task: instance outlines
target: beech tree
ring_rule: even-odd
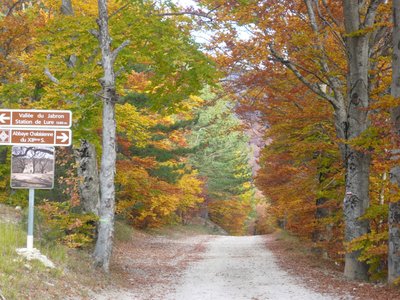
[[[278,1],[267,0],[262,2],[256,1],[237,1],[219,4],[216,17],[225,29],[217,37],[216,44],[223,48],[224,53],[220,53],[219,59],[230,74],[238,74],[235,81],[243,85],[247,84],[254,91],[250,97],[256,95],[256,91],[268,100],[268,77],[279,69],[279,64],[289,70],[321,100],[327,101],[333,109],[333,117],[342,158],[346,172],[345,194],[343,206],[345,225],[345,241],[350,242],[367,233],[369,229],[368,221],[360,219],[365,213],[369,205],[369,173],[371,156],[368,149],[363,149],[355,146],[354,142],[368,132],[370,127],[369,110],[371,102],[371,60],[379,55],[389,30],[384,26],[376,25],[376,18],[379,6],[386,1],[381,0],[361,1],[342,0],[328,1],[307,0],[299,1]],[[349,250],[345,257],[345,276],[352,279],[367,279],[367,265],[359,260],[360,251]],[[241,40],[234,36],[240,26],[249,33],[249,37]],[[200,1],[213,7],[215,1]]]
[[[400,203],[399,199],[394,199],[389,205],[389,241],[388,264],[388,283],[395,283],[400,277]],[[400,97],[400,0],[393,0],[392,8],[393,14],[393,20],[394,24],[392,36],[393,51],[392,58],[392,75],[391,94],[395,99]],[[391,117],[394,130],[396,135],[400,135],[400,106],[394,107],[391,112]],[[391,181],[400,188],[400,166],[397,165],[392,168],[390,172]],[[396,151],[395,155],[398,155],[398,150],[394,150]]]
[[[104,75],[100,81],[102,88],[103,111],[102,140],[102,150],[100,176],[100,200],[98,234],[94,254],[94,258],[97,265],[108,272],[112,250],[114,233],[115,197],[115,187],[114,182],[116,166],[116,128],[115,105],[118,100],[116,88],[116,76],[114,70],[114,64],[119,52],[129,44],[129,40],[123,42],[120,46],[113,50],[111,48],[111,39],[108,24],[109,17],[108,12],[107,0],[98,0],[98,9],[99,17],[97,21],[99,28],[98,36],[97,36],[102,55],[102,66],[104,71]]]

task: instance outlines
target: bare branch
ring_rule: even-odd
[[[58,79],[52,75],[49,69],[47,68],[45,68],[44,71],[44,73],[53,83],[58,84],[60,83]]]
[[[68,16],[73,16],[74,14],[73,8],[72,5],[71,0],[62,0],[61,11],[62,14]]]
[[[379,5],[384,3],[386,1],[384,0],[371,0],[371,2],[368,8],[365,19],[363,25],[363,27],[369,27],[373,25],[374,24],[376,12]]]
[[[333,26],[323,15],[317,1],[316,8],[317,6],[317,12],[319,17],[323,22],[325,24],[330,28],[331,32],[342,47],[345,52],[346,50],[346,46],[344,41],[342,37],[334,30]],[[329,8],[327,5],[326,1],[323,1],[324,6],[325,8],[328,12],[328,14],[331,14],[330,10],[328,10]],[[331,16],[331,20],[337,25],[337,20],[335,19]]]
[[[185,11],[183,12],[172,12],[155,14],[155,16],[163,17],[166,16],[176,16],[189,15],[196,16],[209,19],[209,20],[213,20],[212,17],[209,16],[210,12],[207,13],[190,11]]]
[[[306,5],[311,25],[312,30],[313,30],[317,37],[317,41],[315,47],[321,53],[321,57],[318,60],[318,64],[320,65],[323,72],[326,76],[330,86],[334,92],[336,96],[340,94],[340,81],[337,77],[333,76],[329,76],[331,73],[330,67],[328,63],[328,56],[326,53],[325,48],[323,43],[320,39],[320,31],[315,13],[315,6],[318,13],[322,16],[320,12],[318,1],[312,0],[304,0]],[[319,80],[325,83],[324,81],[315,74],[312,74]],[[324,91],[320,91],[325,95]],[[344,42],[342,40],[343,44],[344,46]]]
[[[90,29],[89,32],[91,34],[97,39],[99,39],[99,31],[95,29]]]
[[[128,3],[124,5],[109,15],[109,19],[110,19],[116,15],[121,11],[128,7],[130,4],[131,3]]]
[[[206,12],[204,12],[200,10],[194,10],[194,8],[192,7],[187,8],[187,10],[179,12],[171,12],[155,14],[155,16],[161,16],[159,17],[170,16],[174,16],[189,15],[196,16],[208,19],[211,21],[214,19],[209,15],[218,10],[222,5],[223,4],[220,4],[211,9]]]
[[[112,65],[115,61],[120,51],[124,49],[124,48],[130,44],[130,40],[127,40],[125,41],[117,48],[113,51],[111,55],[112,63]]]
[[[8,10],[8,13],[7,11],[6,16],[10,16],[15,8],[19,5],[21,5],[25,3],[26,2],[28,2],[28,0],[19,0],[14,3],[13,4]]]
[[[339,26],[339,22],[333,15],[326,0],[322,0],[322,3],[330,18],[335,24],[335,25]]]
[[[315,33],[318,33],[319,31],[318,25],[316,19],[314,9],[312,2],[315,2],[311,0],[304,0],[305,4],[306,4],[307,10],[309,17],[311,25],[312,28]]]
[[[324,92],[323,91],[320,85],[311,82],[301,74],[295,65],[290,61],[285,59],[276,52],[272,44],[269,44],[269,49],[272,56],[279,62],[286,67],[304,84],[313,92],[317,95],[331,103],[334,107],[338,107],[337,102],[335,98],[331,96],[330,96]]]

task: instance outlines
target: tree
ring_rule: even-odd
[[[343,195],[343,175],[333,120],[330,119],[331,109],[328,103],[320,103],[317,107],[314,102],[316,97],[306,87],[296,80],[293,74],[287,70],[280,75],[276,74],[271,81],[283,88],[269,94],[268,104],[259,109],[268,121],[269,128],[266,130],[264,138],[269,141],[262,151],[262,155],[260,159],[260,169],[256,177],[256,185],[265,195],[270,206],[268,212],[272,214],[280,226],[306,240],[314,242],[313,247],[337,260],[339,251],[343,252],[342,216],[340,207],[342,203],[340,199]]]
[[[394,199],[389,205],[389,216],[388,220],[389,226],[389,240],[388,263],[388,283],[398,283],[400,276],[400,203],[399,199]],[[392,62],[392,76],[391,93],[394,99],[398,99],[400,96],[400,0],[393,0],[392,6],[394,26],[392,36],[393,51]],[[395,139],[397,141],[395,149],[398,149],[398,136],[400,133],[400,106],[394,107],[391,112],[391,117],[394,130],[397,136]],[[392,168],[390,172],[391,181],[400,188],[400,166],[397,165]],[[399,150],[395,150],[395,154],[396,156]]]
[[[337,115],[336,124],[342,127],[340,131],[343,135],[339,137],[349,140],[359,137],[370,125],[368,108],[371,102],[369,94],[370,90],[368,73],[370,69],[369,59],[370,59],[372,33],[366,30],[374,25],[377,7],[384,1],[372,1],[367,8],[367,12],[364,17],[360,12],[359,4],[349,0],[343,1],[346,48],[349,54],[348,68],[347,95],[345,101],[340,101],[340,107],[334,111]],[[359,219],[366,211],[369,205],[369,181],[370,155],[368,149],[358,150],[347,144],[344,153],[346,168],[346,192],[344,201],[345,231],[345,241],[350,241],[367,233],[369,229],[368,221]],[[346,254],[345,261],[345,276],[352,279],[367,279],[367,266],[358,260],[359,252],[355,251]]]
[[[222,31],[217,42],[225,41],[224,55],[220,55],[222,64],[229,66],[228,71],[239,76],[232,77],[242,84],[249,83],[253,91],[257,89],[262,96],[266,97],[270,77],[283,66],[289,70],[316,95],[318,100],[324,100],[331,104],[337,137],[342,141],[340,148],[346,172],[346,180],[344,206],[345,232],[345,239],[348,243],[368,232],[368,222],[360,219],[369,205],[369,178],[370,158],[369,149],[361,149],[353,146],[354,141],[362,137],[370,129],[369,110],[371,101],[370,94],[372,87],[369,72],[371,68],[370,60],[380,55],[388,30],[386,26],[375,25],[378,7],[386,1],[381,0],[363,1],[317,1],[313,0],[295,1],[267,1],[260,3],[256,1],[234,1],[219,6],[217,18],[222,21],[224,26],[231,30],[232,34]],[[367,266],[358,260],[359,252],[350,250],[345,257],[345,276],[352,279],[367,279]],[[242,39],[233,37],[241,25],[250,34],[249,38]],[[214,1],[201,1],[208,3],[213,6]]]
[[[115,158],[115,137],[118,133],[122,139],[139,132],[139,137],[132,138],[132,142],[140,141],[143,136],[140,132],[142,117],[135,124],[127,124],[127,120],[132,120],[136,113],[129,102],[132,97],[138,97],[155,108],[166,111],[176,110],[180,106],[179,102],[198,92],[205,83],[211,83],[214,77],[214,68],[209,58],[198,50],[198,46],[190,37],[190,19],[182,14],[169,13],[175,6],[169,3],[162,3],[156,6],[150,1],[130,1],[123,5],[118,1],[104,2],[98,18],[99,31],[94,29],[98,7],[93,3],[79,2],[63,1],[43,0],[32,5],[26,12],[36,18],[20,18],[26,21],[34,20],[39,26],[24,26],[33,31],[27,34],[35,37],[29,47],[12,47],[18,51],[8,52],[4,64],[16,61],[23,66],[20,76],[9,76],[13,81],[7,77],[0,86],[1,98],[18,107],[47,108],[60,108],[73,110],[74,120],[74,146],[78,145],[78,140],[83,139],[83,146],[80,150],[82,172],[90,169],[88,179],[96,177],[96,155],[94,150],[101,153],[104,159],[109,159],[108,166],[102,163],[102,177],[100,185],[104,188],[101,196],[107,199],[109,206],[109,212],[113,210],[113,177]],[[104,251],[96,250],[96,255],[104,269],[108,268],[106,260],[109,259],[110,247]],[[119,130],[115,130],[114,110],[115,106],[122,109],[124,117],[118,121]],[[136,75],[145,79],[142,89],[129,83]],[[122,45],[112,51],[109,45],[111,35],[114,43]],[[113,233],[109,230],[101,239],[109,241]],[[25,28],[22,26],[12,26],[10,21],[5,30]],[[112,216],[103,212],[101,220],[107,222]],[[99,95],[98,79],[101,83],[103,92]],[[134,41],[128,45],[123,42],[126,38]],[[111,12],[109,18],[103,10],[108,8]],[[2,35],[0,39],[9,39],[9,35]],[[83,189],[89,191],[90,187],[84,184]],[[96,198],[97,192],[94,188],[92,195]],[[99,144],[103,138],[104,150]],[[104,133],[100,134],[103,121]],[[17,40],[29,42],[29,38]],[[0,53],[0,64],[4,62]],[[103,120],[100,112],[104,108]],[[84,147],[92,143],[94,147]],[[115,58],[120,51],[119,60]],[[130,96],[120,98],[116,95]],[[92,180],[94,186],[98,180]],[[10,1],[12,6],[17,1]],[[100,251],[105,255],[100,258]],[[17,69],[13,63],[12,70]],[[4,17],[0,21],[3,26]]]
[[[249,161],[251,156],[248,137],[243,133],[244,127],[237,115],[235,115],[233,102],[225,98],[220,99],[214,94],[205,95],[206,101],[205,106],[198,110],[199,117],[192,129],[189,139],[190,145],[194,148],[194,152],[190,157],[190,163],[199,170],[199,174],[205,181],[205,192],[208,197],[207,207],[209,211],[210,218],[232,234],[241,234],[245,231],[244,224],[250,211],[254,193],[252,181],[252,173]]]
[[[98,40],[102,55],[102,66],[104,71],[104,75],[100,82],[102,87],[103,112],[102,139],[102,150],[100,176],[100,199],[98,235],[94,254],[94,258],[97,266],[101,267],[108,273],[112,250],[114,233],[115,197],[115,189],[114,180],[116,168],[116,129],[115,106],[118,100],[116,88],[116,76],[114,70],[114,64],[119,52],[131,42],[129,40],[125,41],[118,48],[111,50],[111,40],[108,22],[109,18],[107,0],[98,0],[98,7],[99,17],[97,21],[99,28]]]

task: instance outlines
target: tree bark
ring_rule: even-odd
[[[75,150],[75,155],[78,165],[78,176],[82,179],[79,185],[80,201],[83,211],[99,215],[100,197],[100,193],[99,189],[100,187],[99,176],[96,151],[94,145],[85,140],[81,140],[81,145],[79,149]]]
[[[99,17],[97,21],[99,28],[99,40],[102,56],[102,65],[104,72],[104,76],[101,80],[103,104],[103,122],[102,151],[100,177],[100,191],[101,197],[99,214],[100,218],[98,233],[94,255],[95,262],[97,266],[102,267],[105,272],[109,272],[109,264],[111,256],[114,232],[115,193],[114,180],[115,175],[116,153],[115,145],[116,141],[115,105],[117,98],[115,84],[115,76],[112,57],[111,46],[111,40],[108,27],[108,11],[107,0],[98,0],[98,7]]]
[[[389,227],[389,237],[388,260],[388,282],[393,283],[400,278],[400,199],[394,199],[389,205],[389,215],[388,219]],[[391,93],[394,98],[400,98],[400,0],[393,0],[393,19],[394,25],[392,37],[393,41],[392,75]],[[399,106],[391,110],[391,117],[394,129],[397,135],[400,135],[400,106]],[[400,187],[400,166],[396,166],[391,169],[390,174],[391,182]],[[397,144],[395,148],[399,148]]]
[[[70,15],[70,16],[74,15],[74,13],[71,0],[62,0],[61,11],[62,14],[65,15]]]
[[[372,1],[369,8],[375,9],[365,16],[365,20],[372,23],[361,23],[361,19],[358,2],[350,0],[343,0],[344,8],[344,20],[347,37],[345,39],[349,58],[348,63],[347,96],[348,113],[345,125],[345,136],[346,140],[354,139],[360,136],[371,125],[368,118],[369,96],[369,83],[368,79],[369,63],[369,47],[370,33],[354,34],[365,27],[372,25],[374,19],[376,8],[372,7]],[[345,148],[346,178],[346,192],[344,200],[345,234],[345,241],[349,242],[369,232],[369,225],[367,221],[359,219],[365,212],[369,205],[369,176],[370,162],[371,158],[367,148],[362,152],[355,149],[347,144]],[[366,263],[358,261],[360,251],[354,251],[345,254],[345,268],[344,275],[351,279],[367,280],[368,276],[367,273],[368,269]]]

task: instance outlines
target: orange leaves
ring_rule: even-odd
[[[25,67],[20,60],[20,56],[27,52],[27,51],[32,45],[35,31],[32,29],[40,26],[41,17],[33,19],[27,17],[29,13],[18,10],[17,8],[22,9],[18,6],[13,7],[13,2],[8,1],[9,6],[5,3],[6,11],[10,13],[5,16],[0,16],[0,78],[5,79],[10,82],[15,82],[19,80],[21,74]],[[11,12],[10,11],[11,8],[15,8]]]
[[[224,200],[214,201],[209,204],[208,205],[210,217],[211,220],[219,225],[233,235],[241,235],[245,234],[245,223],[251,210],[250,204],[245,202],[241,202],[236,199],[232,200]]]
[[[151,83],[149,73],[139,72],[141,73],[136,72],[133,70],[128,76],[126,84],[126,87],[133,90],[134,91],[139,93],[143,93],[147,92],[147,88],[149,87]]]

